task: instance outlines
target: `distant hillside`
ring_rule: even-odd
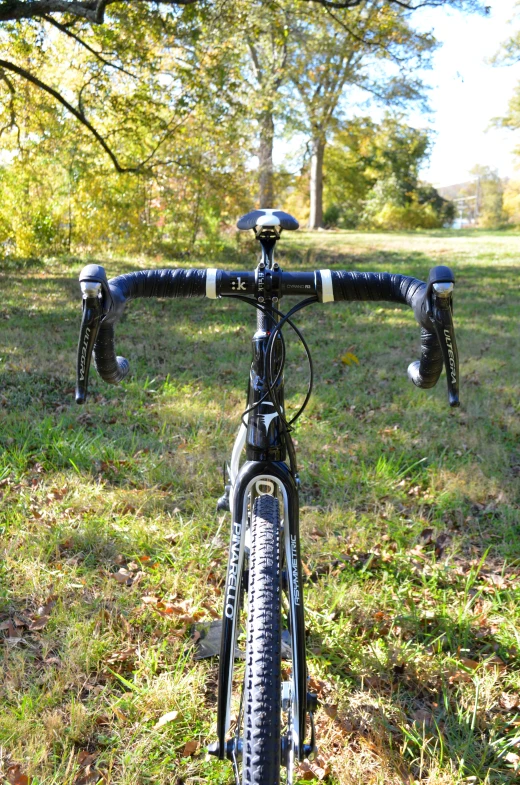
[[[461,183],[437,188],[438,193],[445,199],[452,200],[463,196],[465,197],[471,194],[475,196],[477,187],[477,180],[472,180]]]

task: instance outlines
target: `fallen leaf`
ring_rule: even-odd
[[[306,563],[302,560],[301,562],[303,571],[307,577],[309,577],[313,575],[312,571]]]
[[[213,607],[209,601],[206,601],[202,603],[202,607],[206,609],[214,619],[221,619],[221,614]]]
[[[520,700],[520,696],[513,694],[502,693],[499,702],[501,707],[507,710],[510,710],[518,707]]]
[[[469,669],[474,670],[478,668],[480,664],[480,663],[474,660],[468,658],[460,657],[459,659],[462,665]]]
[[[97,752],[90,753],[86,751],[81,751],[78,755],[78,759],[77,760],[80,770],[74,780],[74,785],[95,785],[100,782],[103,782],[105,778],[102,772],[95,768],[95,761],[98,755]]]
[[[364,684],[370,689],[379,690],[383,685],[382,679],[378,676],[366,676],[363,680]]]
[[[308,678],[308,686],[311,691],[317,694],[318,698],[322,696],[326,687],[326,683],[322,680],[312,677]]]
[[[97,752],[89,753],[86,751],[80,751],[78,755],[78,765],[81,767],[85,767],[92,764],[95,760],[98,754]]]
[[[121,584],[129,586],[132,585],[134,575],[125,568],[121,568],[117,573],[111,573],[110,576],[111,577]]]
[[[313,769],[317,779],[321,781],[328,777],[331,772],[330,766],[314,766]]]
[[[35,618],[31,623],[29,627],[29,631],[38,631],[44,628],[50,620],[50,616],[43,616]]]
[[[184,749],[182,753],[182,757],[189,757],[195,755],[198,751],[200,746],[199,742],[195,740],[191,740],[186,743]]]
[[[114,664],[118,662],[124,662],[129,660],[133,660],[136,656],[137,646],[130,646],[125,649],[120,651],[114,652],[107,658],[106,662],[109,664]]]
[[[163,715],[157,722],[154,727],[154,731],[173,721],[177,718],[179,712],[175,710]],[[191,754],[190,752],[186,754]],[[199,743],[195,742],[197,744]]]
[[[146,595],[141,598],[141,599],[144,604],[157,604],[159,601],[158,597],[157,597],[153,595]]]
[[[502,671],[507,669],[507,666],[503,661],[498,655],[494,655],[485,662],[486,668],[495,668]]]
[[[342,364],[350,366],[354,363],[359,365],[359,360],[357,356],[351,352],[346,352],[345,354],[341,356],[341,360]]]
[[[55,665],[60,668],[62,664],[60,659],[56,656],[52,656],[45,659],[44,660],[44,664],[47,665]]]
[[[111,706],[112,710],[115,715],[119,720],[123,722],[127,722],[128,720],[127,716],[116,706]]]
[[[13,621],[10,618],[7,622],[6,628],[8,632],[8,639],[21,639],[22,635],[22,631],[18,630]]]
[[[13,764],[8,767],[7,772],[7,782],[11,785],[30,785],[31,780],[26,774],[22,773],[21,768],[19,764]]]
[[[81,771],[74,781],[74,785],[96,785],[105,781],[103,773],[89,765]]]
[[[516,753],[510,752],[505,755],[505,760],[508,762],[513,764],[515,768],[517,768],[520,761],[520,756]]]
[[[466,682],[471,682],[472,678],[470,674],[464,671],[458,671],[448,677],[451,684],[455,683]]]
[[[164,540],[168,542],[172,543],[179,539],[181,536],[181,532],[172,532],[164,536]]]
[[[305,761],[300,764],[299,769],[299,774],[300,778],[306,781],[313,780],[317,778],[309,763]]]

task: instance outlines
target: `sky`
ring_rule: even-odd
[[[520,177],[520,172],[514,170],[520,162],[515,160],[512,151],[519,143],[516,133],[503,129],[490,128],[492,119],[506,113],[509,100],[516,84],[520,82],[520,64],[504,67],[492,66],[489,61],[512,31],[520,26],[520,18],[512,25],[508,22],[514,14],[515,0],[487,0],[491,8],[489,16],[466,15],[443,9],[433,9],[417,12],[416,22],[421,28],[433,29],[435,36],[444,45],[434,54],[432,71],[424,72],[425,81],[431,86],[430,101],[434,114],[429,118],[416,114],[410,114],[410,124],[420,127],[429,127],[434,132],[434,142],[429,162],[421,172],[423,178],[438,186],[454,184],[469,179],[471,168],[477,164],[491,167],[504,177]]]
[[[491,127],[493,118],[504,116],[515,87],[520,81],[520,63],[502,67],[492,66],[489,61],[513,31],[520,28],[520,7],[514,24],[509,23],[515,12],[515,0],[486,0],[491,12],[486,16],[466,14],[443,8],[418,10],[412,17],[420,30],[432,30],[442,46],[433,54],[432,69],[422,72],[423,81],[430,86],[429,101],[432,112],[426,115],[418,112],[408,112],[408,120],[411,126],[430,129],[433,144],[429,161],[425,163],[420,174],[422,178],[438,187],[460,183],[472,178],[470,171],[475,165],[488,166],[498,171],[500,176],[520,179],[520,157],[513,156],[513,147],[520,147],[520,140],[516,132]],[[290,141],[280,139],[275,143],[274,161],[296,171],[298,167],[290,162],[303,140],[294,138]],[[371,110],[365,107],[359,113],[370,114],[378,121],[382,115],[382,110],[376,106]]]

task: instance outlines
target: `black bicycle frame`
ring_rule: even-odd
[[[217,727],[219,758],[226,758],[226,738],[230,725],[230,709],[233,669],[243,580],[245,533],[248,517],[248,507],[251,511],[255,497],[264,494],[276,495],[283,506],[283,541],[290,613],[290,628],[292,655],[293,698],[292,737],[296,760],[303,757],[307,695],[307,674],[305,652],[305,636],[300,547],[298,480],[285,461],[289,436],[277,412],[284,412],[284,380],[280,369],[283,362],[283,343],[279,335],[274,342],[270,373],[266,374],[267,362],[266,353],[271,332],[278,320],[272,306],[273,301],[278,302],[277,292],[270,291],[268,297],[258,296],[263,308],[257,319],[257,330],[253,337],[253,353],[248,392],[248,413],[246,441],[246,460],[233,483],[231,537],[225,592],[219,672]],[[263,255],[257,271],[258,277],[278,266],[274,265],[272,254],[277,237],[262,241]]]

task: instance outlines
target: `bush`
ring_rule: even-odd
[[[329,228],[338,226],[341,215],[341,211],[338,205],[333,204],[328,207],[325,211],[323,220],[325,227]]]

